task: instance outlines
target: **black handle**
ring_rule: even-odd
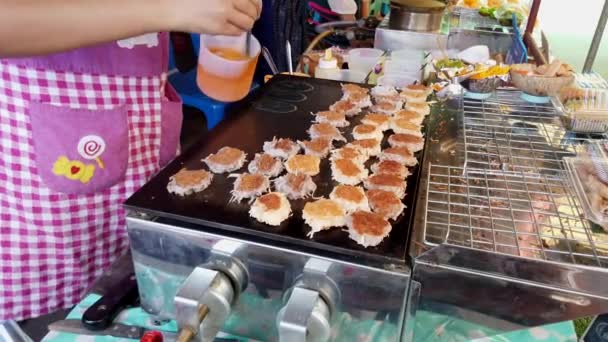
[[[135,274],[131,273],[120,280],[113,286],[109,288],[108,292],[85,311],[82,317],[82,323],[87,329],[94,330],[102,330],[111,325],[115,317],[119,314],[122,309],[136,304],[139,297]]]

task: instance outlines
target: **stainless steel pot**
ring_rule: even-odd
[[[435,32],[440,30],[445,9],[445,5],[441,6],[437,1],[410,1],[402,0],[398,1],[394,0],[391,3],[391,10],[389,20],[389,28],[396,30],[401,30],[421,32]]]

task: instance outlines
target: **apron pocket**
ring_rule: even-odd
[[[161,129],[160,167],[164,167],[169,162],[176,157],[179,152],[180,135],[181,131],[183,118],[182,107],[182,100],[168,81],[165,87],[165,95],[162,100]]]
[[[127,169],[129,156],[128,139],[128,123],[127,108],[123,106],[107,109],[92,110],[79,108],[69,108],[34,102],[30,102],[30,114],[35,158],[38,174],[47,187],[56,192],[71,194],[89,194],[108,188],[124,179]]]

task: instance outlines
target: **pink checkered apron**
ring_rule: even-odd
[[[122,202],[176,154],[181,126],[181,104],[176,94],[164,83],[168,41],[166,33],[143,36],[55,55],[36,58],[0,60],[0,321],[7,319],[19,320],[38,316],[76,304],[91,284],[128,246]]]

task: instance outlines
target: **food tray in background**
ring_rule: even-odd
[[[580,94],[576,99],[565,100],[562,95],[556,95],[552,96],[552,101],[558,113],[562,115],[566,128],[571,131],[579,133],[604,133],[608,131],[608,89],[588,88],[579,88]]]
[[[594,158],[577,157],[575,158],[563,158],[572,184],[576,192],[584,212],[586,218],[591,221],[603,226],[608,226],[608,202],[603,199],[608,199],[608,185],[601,180],[608,178],[608,174],[605,173],[608,168],[608,159],[599,160]],[[603,192],[607,196],[600,196]]]
[[[216,128],[196,144],[174,160],[125,202],[128,209],[175,221],[177,225],[195,229],[206,229],[222,235],[244,235],[257,242],[290,248],[297,247],[309,253],[319,254],[323,253],[349,260],[355,259],[382,263],[405,264],[407,241],[413,221],[418,182],[424,150],[414,153],[419,162],[418,166],[409,169],[412,174],[407,178],[407,193],[403,201],[406,208],[401,216],[391,223],[392,231],[378,246],[365,248],[349,238],[346,228],[333,228],[316,233],[312,239],[307,237],[310,228],[304,223],[301,213],[305,203],[314,199],[290,200],[293,215],[276,228],[259,222],[249,216],[250,205],[245,201],[236,203],[230,201],[234,180],[223,175],[215,175],[212,184],[203,192],[184,197],[169,194],[166,187],[170,177],[183,168],[194,169],[206,168],[200,160],[224,146],[239,148],[248,154],[246,166],[256,153],[261,152],[263,143],[276,137],[303,140],[310,138],[306,132],[314,118],[310,113],[325,110],[342,97],[341,83],[334,81],[285,75],[277,75],[236,106],[235,110]],[[314,196],[327,197],[337,183],[332,178],[329,159],[321,160],[321,173],[313,177],[318,188]],[[360,123],[363,114],[349,120],[351,125],[340,130],[347,139],[352,140],[352,128]],[[385,138],[382,143],[383,149],[389,146]],[[375,160],[371,158],[365,166],[370,166]],[[246,172],[245,166],[234,173]],[[342,147],[342,143],[334,143],[336,148]]]

